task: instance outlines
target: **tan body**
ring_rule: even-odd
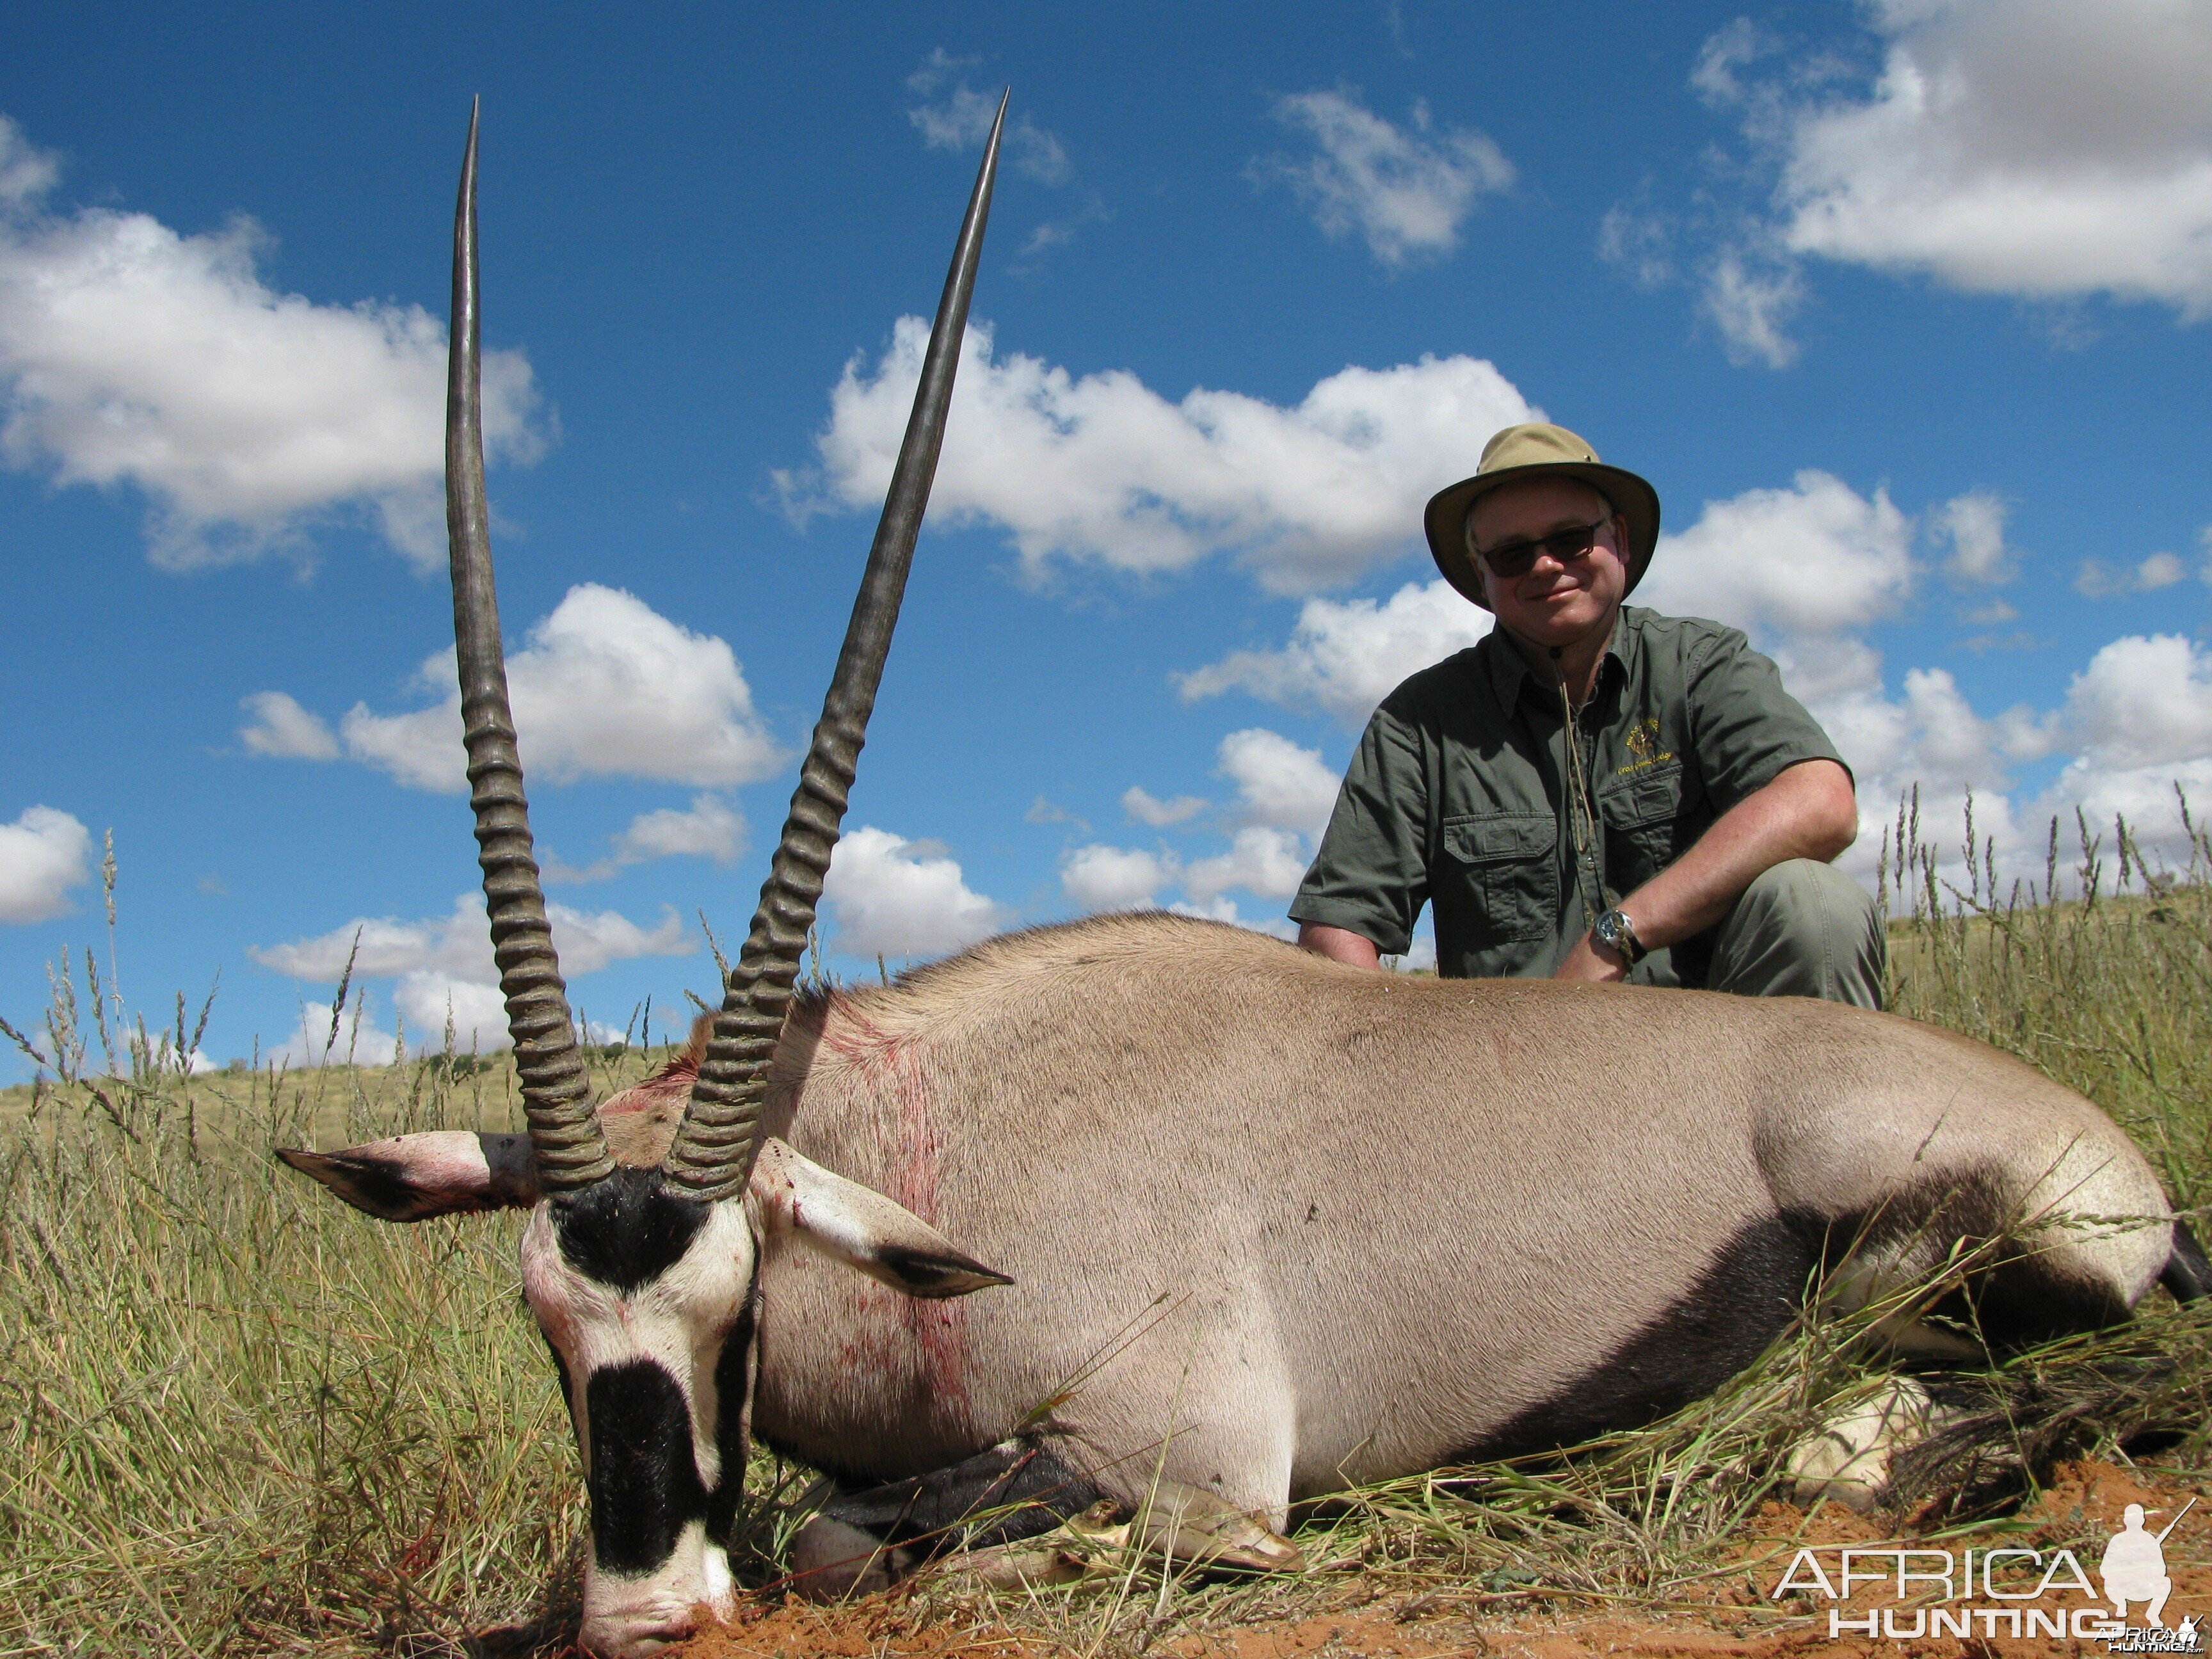
[[[457,672],[476,838],[527,1133],[431,1131],[332,1152],[279,1149],[285,1162],[386,1221],[526,1206],[520,1278],[568,1398],[592,1508],[580,1641],[590,1652],[643,1659],[735,1605],[728,1560],[751,1430],[861,1484],[927,1472],[956,1499],[1036,1472],[1023,1504],[1050,1508],[1073,1486],[1174,1500],[1130,1524],[1152,1537],[1215,1536],[1204,1492],[1279,1517],[1290,1497],[1423,1465],[1594,1411],[1600,1420],[1720,1379],[1784,1319],[1809,1278],[1806,1218],[1856,1218],[1898,1196],[1934,1209],[1957,1186],[1959,1231],[1988,1231],[2046,1207],[2150,1218],[2129,1231],[2066,1232],[2033,1261],[2021,1305],[2116,1318],[2157,1276],[2174,1236],[2142,1160],[2093,1108],[1986,1050],[1837,1008],[1570,986],[1436,984],[1360,973],[1220,926],[1158,916],[1103,920],[996,940],[880,991],[790,1002],[864,742],[946,422],[1005,124],[1002,99],[969,202],[858,598],[752,924],[717,1012],[684,1061],[595,1110],[538,878],[500,636],[483,464],[474,115],[456,201],[445,452]],[[872,1564],[880,1540],[826,1510],[794,1544],[818,1585],[854,1544]],[[1288,1544],[1260,1539],[1257,1565],[1295,1559]],[[1911,1272],[1911,1239],[1885,1246]]]
[[[1997,1340],[2121,1318],[2178,1254],[2159,1182],[2127,1137],[2091,1103],[1990,1048],[1914,1023],[1824,1002],[1539,981],[1446,981],[1364,971],[1234,927],[1158,914],[1104,918],[1000,938],[886,986],[802,1000],[775,1053],[762,1152],[740,1206],[669,1199],[658,1173],[703,1045],[598,1112],[617,1176],[574,1200],[544,1200],[526,1136],[441,1131],[287,1161],[385,1219],[530,1205],[523,1278],[532,1310],[562,1361],[589,1469],[603,1434],[623,1458],[684,1442],[657,1486],[743,1468],[723,1422],[746,1403],[722,1382],[731,1342],[748,1343],[751,1431],[860,1491],[918,1475],[950,1497],[1017,1440],[1066,1473],[1134,1506],[1155,1490],[1188,1517],[1208,1494],[1279,1528],[1291,1501],[1468,1457],[1565,1443],[1686,1401],[1747,1364],[1789,1322],[1826,1255],[1857,1242],[1828,1293],[1845,1302],[1938,1268],[1961,1238],[2013,1237],[2019,1248],[1978,1282],[1978,1313]],[[732,1593],[718,1540],[692,1516],[645,1571],[600,1559],[654,1526],[631,1486],[595,1492],[586,1642],[599,1652],[642,1654]],[[611,1197],[695,1230],[657,1266],[615,1283],[584,1220]],[[804,1529],[793,1555],[813,1594],[857,1583],[878,1542],[832,1509]],[[626,1374],[633,1403],[602,1425],[586,1384]],[[754,1338],[737,1320],[757,1281]],[[1895,1334],[1926,1344],[1938,1333],[1908,1322]],[[1258,1565],[1296,1554],[1263,1538]]]
[[[1279,1518],[1287,1500],[1445,1462],[1573,1393],[1634,1338],[1689,1300],[1730,1240],[1786,1212],[1844,1220],[1960,1182],[1999,1195],[2008,1216],[2140,1217],[2134,1227],[2045,1234],[2037,1267],[2118,1311],[2150,1288],[2171,1249],[2159,1183],[2124,1134],[2091,1103],[1994,1049],[1913,1023],[1818,1002],[1527,981],[1457,981],[1359,972],[1239,929],[1158,915],[1104,919],[999,939],[885,988],[850,990],[801,1006],[784,1039],[764,1127],[827,1168],[894,1200],[1016,1282],[957,1301],[915,1301],[802,1250],[764,1249],[757,1431],[800,1457],[864,1483],[939,1469],[1027,1427],[1109,1489],[1133,1497],[1159,1472]],[[625,1147],[618,1101],[607,1118],[618,1158],[645,1161],[658,1133]]]

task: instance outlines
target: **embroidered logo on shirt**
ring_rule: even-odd
[[[1623,744],[1633,759],[1615,769],[1615,776],[1629,775],[1675,757],[1673,752],[1659,750],[1660,720],[1653,716],[1632,724],[1624,736]]]

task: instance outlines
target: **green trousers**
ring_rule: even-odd
[[[1721,922],[1705,933],[1647,958],[1631,975],[1632,982],[1692,986],[1743,995],[1818,997],[1871,1009],[1881,1007],[1886,957],[1886,929],[1873,896],[1855,881],[1826,863],[1797,859],[1776,865],[1754,880]]]

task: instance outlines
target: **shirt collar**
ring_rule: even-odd
[[[1547,699],[1556,701],[1556,688],[1538,680],[1520,650],[1498,630],[1492,629],[1489,669],[1492,684],[1502,707],[1510,711],[1525,688],[1534,686]],[[1635,615],[1625,605],[1618,614],[1613,636],[1600,669],[1598,690],[1603,691],[1608,673],[1615,674],[1622,684],[1632,680],[1641,643]]]

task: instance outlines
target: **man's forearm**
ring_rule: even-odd
[[[1832,860],[1850,845],[1856,833],[1856,806],[1850,775],[1834,761],[1815,760],[1794,764],[1720,817],[1676,861],[1620,902],[1644,945],[1655,949],[1691,937],[1719,921],[1754,879],[1776,865],[1791,859]]]

